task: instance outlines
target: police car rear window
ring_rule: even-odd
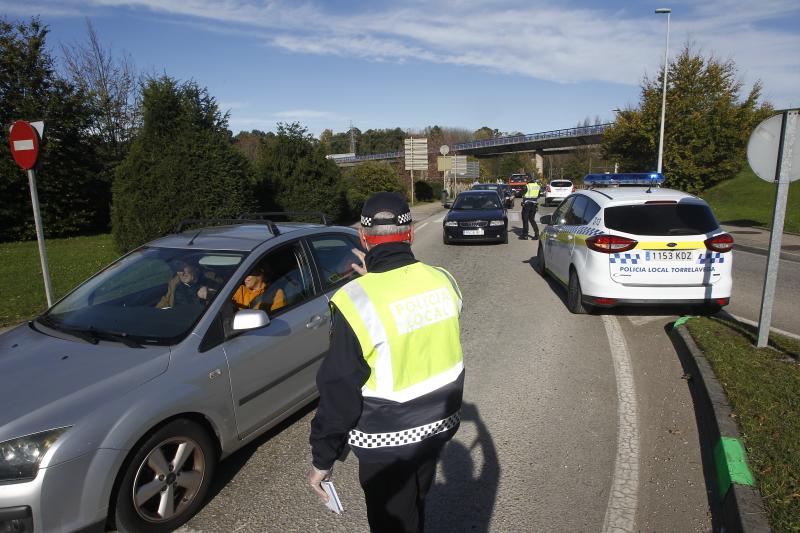
[[[689,235],[704,234],[717,229],[718,224],[708,205],[698,204],[676,204],[633,205],[609,207],[605,209],[605,224],[609,229],[639,235]]]

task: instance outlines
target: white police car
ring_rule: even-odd
[[[658,173],[638,174],[589,174],[583,180],[590,189],[573,192],[552,214],[539,218],[544,225],[537,253],[540,272],[549,274],[568,287],[568,309],[574,313],[586,313],[594,308],[624,305],[652,305],[671,304],[700,306],[711,313],[729,303],[732,285],[732,256],[733,238],[721,229],[710,208],[703,200],[687,193],[658,187],[665,179]]]

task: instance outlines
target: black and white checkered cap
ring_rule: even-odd
[[[397,193],[389,192],[379,192],[372,195],[365,203],[362,209],[361,216],[361,225],[365,227],[370,227],[378,225],[395,225],[399,226],[411,224],[412,220],[409,206],[405,199]],[[388,212],[394,215],[392,218],[384,218],[376,219],[375,215],[384,212]]]

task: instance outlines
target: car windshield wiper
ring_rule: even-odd
[[[102,330],[98,330],[91,326],[87,331],[94,335],[96,339],[103,339],[122,343],[131,348],[143,348],[143,345],[128,334],[123,332],[118,332]]]
[[[99,341],[97,337],[93,332],[83,329],[66,327],[57,323],[43,315],[36,318],[35,321],[47,327],[67,334],[78,338],[92,344],[97,344]]]
[[[39,316],[36,320],[46,326],[78,338],[92,344],[96,344],[102,339],[122,343],[131,348],[143,348],[142,344],[126,333],[102,330],[99,330],[93,327],[85,328],[63,326],[44,316]]]

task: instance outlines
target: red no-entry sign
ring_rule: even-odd
[[[11,151],[14,158],[18,165],[23,169],[27,170],[33,168],[36,162],[39,151],[39,136],[36,130],[30,123],[21,120],[17,120],[11,127],[9,139]]]

